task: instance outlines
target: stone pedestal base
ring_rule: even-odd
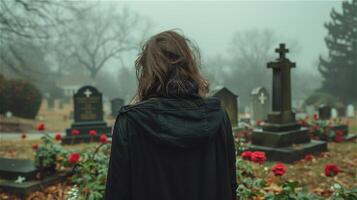
[[[62,144],[75,144],[79,143],[98,142],[100,139],[100,135],[105,134],[108,136],[111,136],[111,127],[107,126],[108,125],[104,122],[88,122],[84,123],[76,123],[72,124],[72,128],[66,129],[66,135],[62,140]],[[96,136],[90,136],[89,133],[90,130],[96,130],[97,134]],[[78,135],[72,135],[72,130],[75,129],[79,131],[81,133]]]
[[[262,151],[266,153],[267,159],[267,160],[272,161],[278,161],[286,163],[292,163],[295,161],[302,159],[308,154],[316,154],[327,151],[327,143],[322,141],[320,141],[312,140],[311,142],[294,145],[286,147],[281,147],[279,148],[262,146],[252,145],[251,146],[249,150],[252,151]]]
[[[272,161],[277,161],[289,163],[299,160],[303,158],[308,154],[314,154],[322,152],[327,151],[327,143],[323,141],[319,141],[311,140],[307,128],[301,127],[296,123],[276,124],[270,124],[268,123],[261,128],[263,129],[257,129],[253,131],[251,142],[252,140],[252,144],[249,150],[254,151],[261,151],[266,152],[267,160]]]

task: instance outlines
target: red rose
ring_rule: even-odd
[[[245,160],[251,160],[252,154],[252,152],[250,151],[246,151],[242,153],[241,152],[241,157]]]
[[[340,172],[341,172],[341,170],[337,165],[333,164],[326,164],[325,169],[325,175],[328,177],[332,177],[336,175]]]
[[[344,140],[344,135],[343,131],[339,130],[336,130],[335,135],[335,141],[338,142],[343,142]]]
[[[315,129],[315,131],[319,129],[319,127],[316,123],[313,128],[314,131]]]
[[[27,138],[27,134],[26,133],[22,133],[21,136],[22,139],[26,139]]]
[[[251,161],[261,164],[263,164],[265,162],[266,158],[265,152],[260,151],[256,151],[252,153],[251,157]]]
[[[37,144],[33,144],[32,147],[32,149],[37,150],[39,147],[39,145]]]
[[[37,130],[40,131],[44,131],[45,129],[45,124],[44,123],[40,123],[39,125],[38,123]]]
[[[97,131],[95,130],[90,130],[89,133],[90,136],[96,136],[97,135]]]
[[[62,140],[62,136],[61,133],[56,133],[55,136],[55,140],[59,141]]]
[[[72,129],[71,134],[74,135],[79,135],[80,133],[80,131],[76,129]]]
[[[73,153],[69,155],[68,159],[69,163],[74,164],[78,163],[80,158],[80,154],[78,153]]]
[[[304,159],[306,161],[312,161],[313,159],[313,155],[311,154],[307,154]]]
[[[317,114],[314,114],[313,117],[316,122],[319,118]]]
[[[108,139],[106,134],[102,134],[100,137],[101,144],[102,143],[104,144],[107,143],[107,139]]]
[[[278,163],[272,167],[272,172],[273,172],[275,176],[281,176],[285,174],[287,170],[287,168],[284,164],[280,163]]]

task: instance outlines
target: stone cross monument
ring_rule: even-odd
[[[267,160],[272,160],[286,162],[293,162],[303,158],[306,154],[322,152],[327,150],[327,144],[324,142],[311,140],[307,129],[298,124],[295,118],[295,114],[292,110],[291,101],[291,69],[295,67],[295,63],[291,62],[285,55],[290,51],[285,48],[285,44],[280,44],[280,47],[276,51],[279,55],[275,62],[268,62],[267,67],[273,69],[272,105],[272,111],[268,115],[266,123],[262,127],[262,129],[253,130],[251,150],[258,151],[256,150],[263,151],[267,154]]]

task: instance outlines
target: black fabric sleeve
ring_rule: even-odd
[[[225,122],[227,129],[226,127],[227,133],[227,140],[229,165],[230,174],[231,180],[232,198],[234,200],[236,200],[236,191],[238,187],[237,183],[236,172],[236,155],[234,138],[233,136],[232,129],[228,114],[226,112],[226,118]]]
[[[105,198],[107,200],[131,200],[130,190],[130,164],[129,149],[128,124],[128,120],[124,117],[119,116],[114,125],[112,136],[112,141],[111,152],[108,171],[106,187]]]

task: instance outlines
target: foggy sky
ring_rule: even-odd
[[[293,58],[299,68],[310,69],[315,67],[313,71],[317,73],[315,64],[320,54],[326,54],[327,50],[324,41],[327,32],[323,25],[326,22],[330,20],[329,13],[333,7],[340,11],[341,1],[235,1],[215,2],[209,1],[187,2],[189,1],[179,2],[174,1],[166,2],[158,1],[154,2],[150,1],[132,1],[128,2],[116,2],[116,6],[129,6],[131,10],[136,11],[139,15],[147,17],[151,19],[154,25],[151,32],[155,33],[170,29],[177,28],[181,29],[185,35],[197,43],[201,51],[203,58],[220,54],[225,55],[230,41],[235,32],[253,29],[273,29],[281,39],[281,43],[287,40],[296,40],[299,44],[301,52],[298,56]]]

